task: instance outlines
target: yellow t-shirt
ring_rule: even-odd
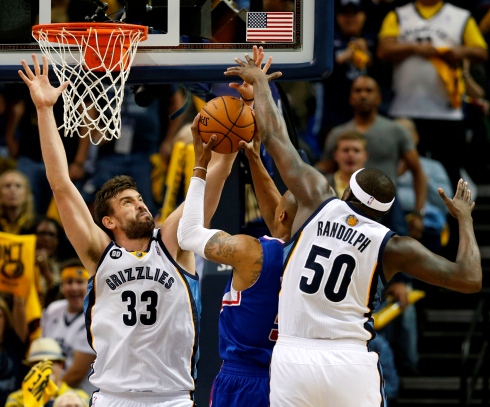
[[[488,47],[486,42],[474,18],[470,17],[467,22],[463,36],[463,45],[471,47],[481,47],[487,49]],[[380,39],[390,37],[398,37],[399,31],[398,19],[395,11],[390,11],[383,21],[380,31],[378,35]],[[425,6],[418,3],[415,3],[417,9],[421,16],[428,19],[435,15],[440,10],[444,4],[444,1],[434,6]]]

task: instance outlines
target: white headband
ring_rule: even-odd
[[[361,168],[351,175],[349,186],[351,190],[356,198],[363,204],[372,208],[379,211],[384,212],[388,211],[394,202],[395,198],[390,202],[386,203],[379,202],[372,196],[367,193],[361,188],[357,182],[356,177],[357,174],[365,168]]]

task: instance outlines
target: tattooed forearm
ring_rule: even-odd
[[[217,256],[224,257],[233,257],[237,250],[237,244],[233,237],[226,233],[221,231],[217,233],[210,239],[208,241],[205,248],[205,254],[207,258],[211,259]]]

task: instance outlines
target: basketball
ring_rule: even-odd
[[[227,96],[221,96],[211,100],[204,106],[200,112],[200,118],[198,126],[198,131],[203,141],[207,143],[213,134],[217,134],[217,141],[212,151],[225,154],[236,152],[240,141],[250,142],[253,138],[255,127],[255,123],[251,108],[245,104],[242,100],[235,97]]]

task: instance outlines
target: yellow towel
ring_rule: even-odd
[[[462,99],[465,91],[465,87],[463,75],[463,71],[461,67],[453,68],[440,58],[437,57],[429,59],[434,66],[445,86],[452,106],[455,110],[460,107],[462,103]],[[439,49],[439,53],[444,53],[446,49]]]
[[[359,49],[355,49],[353,52],[353,64],[360,70],[361,70],[365,69],[367,65],[370,60],[370,56],[366,53],[363,51]]]

